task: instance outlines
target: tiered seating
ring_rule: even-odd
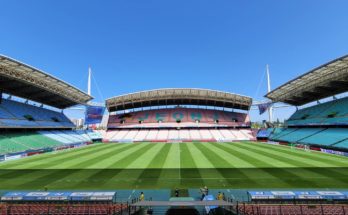
[[[27,132],[25,133],[10,133],[2,134],[0,137],[0,154],[5,154],[9,153],[20,152],[29,150],[33,150],[45,148],[51,148],[56,147],[61,145],[62,143],[39,134],[34,132]]]
[[[249,139],[245,136],[246,135],[241,132],[242,131],[237,130],[230,130],[230,132],[237,138],[234,140],[247,140]]]
[[[214,139],[218,141],[222,141],[225,140],[225,137],[221,134],[219,130],[215,130],[214,129],[210,130],[210,131]]]
[[[180,139],[185,140],[190,140],[191,139],[190,134],[188,130],[181,130],[179,131]]]
[[[0,138],[0,154],[4,154],[23,151],[30,149],[29,147],[18,142],[14,142],[13,140],[9,140],[6,136],[1,135]]]
[[[117,132],[116,133],[113,137],[112,135],[112,138],[109,140],[113,141],[116,141],[123,140],[125,136],[126,136],[129,131],[127,130],[121,130]]]
[[[2,99],[0,106],[0,126],[7,128],[17,128],[17,127],[21,128],[25,127],[28,128],[38,128],[36,127],[43,128],[70,128],[74,127],[73,123],[62,113],[50,110],[32,105],[22,103],[6,99]]]
[[[289,134],[299,129],[297,128],[288,128],[284,129],[278,129],[278,132],[273,132],[271,135],[270,139],[275,140],[282,140],[281,138],[284,136]]]
[[[159,130],[155,138],[156,140],[163,141],[167,140],[168,138],[169,131],[167,130]]]
[[[179,132],[178,130],[169,130],[168,138],[169,140],[173,140],[180,139]]]
[[[138,132],[138,130],[130,130],[124,137],[123,139],[128,140],[134,140]]]
[[[348,130],[345,128],[328,128],[319,133],[309,137],[301,140],[300,142],[302,143],[311,144],[322,145],[329,146],[336,143],[348,138]]]
[[[104,138],[105,138],[106,134],[106,131],[104,130],[94,130],[94,134],[95,133],[99,134],[99,137]]]
[[[117,135],[116,134],[120,131],[116,130],[114,131],[109,131],[105,133],[104,138],[106,140],[113,140],[113,137]]]
[[[343,148],[348,149],[348,140],[344,140],[344,141],[334,144],[333,146],[337,148]]]
[[[253,133],[253,131],[249,129],[240,129],[241,133],[243,133],[246,138],[247,139],[254,140],[256,135],[256,133]]]
[[[41,214],[64,215],[86,215],[90,214],[101,215],[110,215],[118,213],[122,211],[127,211],[127,204],[92,204],[94,203],[86,204],[57,204],[35,203],[32,204],[4,204],[1,211],[1,215],[28,215]]]
[[[47,148],[54,148],[62,146],[65,144],[74,144],[92,142],[88,135],[83,131],[69,131],[65,130],[61,131],[55,130],[53,131],[49,131],[27,132],[12,132],[4,133],[0,135],[0,154],[4,154],[34,150],[42,149]]]
[[[235,140],[236,138],[231,132],[230,130],[226,129],[221,129],[220,132],[223,136],[225,139],[226,140]]]
[[[198,126],[203,127],[212,127],[217,125],[238,126],[246,126],[250,125],[250,120],[248,114],[233,112],[222,111],[214,110],[209,110],[189,108],[174,108],[170,109],[166,109],[152,110],[141,111],[123,114],[113,115],[109,115],[108,128],[127,127],[157,127],[161,126],[172,127],[194,127]],[[176,123],[180,120],[180,124]]]
[[[199,131],[197,130],[189,130],[190,136],[192,140],[202,140],[203,139],[200,135]]]
[[[347,213],[348,207],[347,205],[339,205],[341,204],[333,205],[277,205],[263,205],[249,204],[241,205],[237,208],[240,214],[249,215],[285,215],[344,215]]]
[[[209,140],[213,140],[214,138],[211,133],[208,129],[201,129],[203,130],[199,130],[200,134],[200,136],[203,138],[201,139]]]
[[[37,131],[41,134],[47,137],[57,141],[63,144],[76,144],[81,143],[92,142],[92,141],[88,136],[84,134],[82,135],[78,133],[75,131],[65,131],[57,130],[53,130],[51,131]]]
[[[146,140],[156,140],[157,138],[158,130],[150,130],[146,138]]]
[[[296,143],[315,145],[335,147],[338,148],[348,148],[348,128],[287,128],[289,129],[284,129],[280,132],[276,134],[271,135],[270,138],[271,140],[287,142]]]
[[[227,142],[243,140],[254,140],[255,136],[251,130],[243,129],[178,129],[146,129],[142,130],[126,129],[110,131],[106,131],[105,139],[106,141],[117,142],[152,141],[157,141],[159,142],[175,140],[184,141],[222,141]]]
[[[323,125],[336,124],[348,124],[348,113],[347,109],[348,103],[348,97],[341,99],[335,100],[317,105],[299,110],[292,115],[287,122],[288,126],[304,125],[308,125],[319,124]]]
[[[147,130],[140,130],[136,136],[135,135],[134,141],[143,141],[145,140],[147,135],[148,135],[149,131]]]
[[[326,129],[320,128],[300,128],[302,129],[297,129],[296,131],[288,133],[288,134],[281,136],[281,140],[283,141],[290,142],[296,142],[301,141],[301,140],[316,134],[320,132]]]
[[[91,138],[83,131],[73,131],[69,130],[71,131],[64,131],[62,132],[72,137],[81,142],[91,142]]]

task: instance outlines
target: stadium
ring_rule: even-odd
[[[253,128],[249,113],[253,103],[252,97],[217,90],[190,88],[165,88],[125,94],[106,99],[105,106],[108,111],[106,129],[98,129],[91,125],[88,129],[78,129],[65,114],[63,110],[78,105],[86,106],[86,121],[96,124],[101,122],[103,107],[90,103],[93,97],[69,84],[33,67],[6,56],[0,56],[0,129],[0,182],[1,195],[0,214],[153,214],[338,214],[348,214],[348,99],[334,97],[348,91],[348,56],[341,57],[316,68],[288,82],[265,95],[273,103],[283,103],[297,107],[326,98],[333,97],[329,101],[296,110],[283,127],[277,127],[267,122],[262,130]],[[270,112],[271,103],[260,105]]]

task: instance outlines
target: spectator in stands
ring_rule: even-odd
[[[141,192],[139,199],[140,201],[144,201],[145,197],[143,192]]]
[[[222,200],[226,201],[225,195],[226,194],[222,193]]]

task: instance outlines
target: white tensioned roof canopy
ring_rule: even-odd
[[[195,105],[210,106],[230,108],[245,110],[249,110],[252,103],[252,98],[248,97],[226,92],[204,89],[180,88],[173,88],[171,89],[161,89],[138,92],[114,97],[106,100],[106,106],[110,112],[129,109],[153,106],[178,105]]]
[[[297,78],[292,80],[285,84],[277,88],[266,95],[266,97],[270,99],[274,102],[282,102],[297,106],[299,106],[331,96],[338,94],[343,93],[348,91],[348,54],[342,57],[334,60],[316,68],[301,76]]]
[[[35,68],[10,58],[2,55],[0,55],[0,92],[6,93],[28,99],[58,108],[62,109],[79,104],[85,104],[92,99],[92,97],[71,85]]]

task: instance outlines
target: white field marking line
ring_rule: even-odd
[[[179,169],[178,167],[179,174],[179,178],[181,181],[181,153],[182,151],[179,146],[179,154],[178,152],[179,160]]]
[[[203,180],[201,179],[208,180],[218,180],[222,178],[205,178],[203,177],[201,178],[184,178],[182,179],[195,180]],[[111,181],[134,181],[139,182],[139,180],[134,178],[135,179],[127,178],[121,178],[113,180]],[[301,179],[327,179],[327,177],[301,177]],[[87,181],[85,180],[77,180],[66,179],[62,180],[57,180],[60,182],[69,182],[73,181],[77,182],[82,181]],[[163,180],[180,180],[183,178],[163,178]],[[241,178],[242,177],[237,177],[235,178],[223,178],[224,179],[245,179],[245,177]],[[143,178],[142,181],[147,180],[152,180],[155,178]],[[258,179],[271,179],[268,177],[258,177]],[[136,189],[140,186],[136,185]]]

